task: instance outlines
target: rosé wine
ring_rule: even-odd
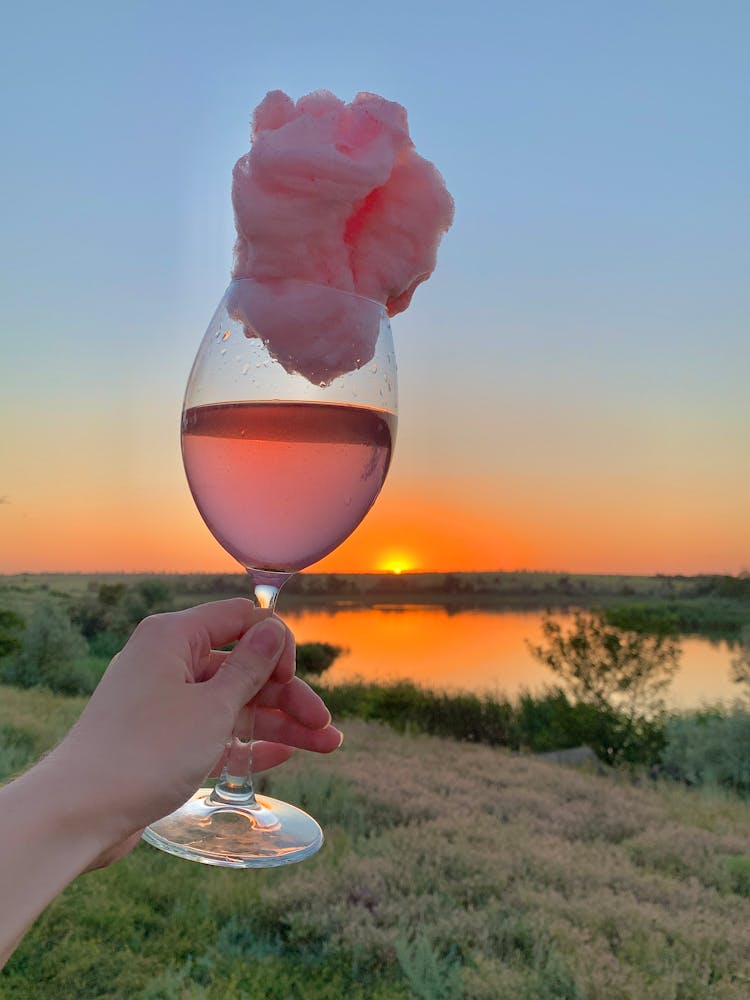
[[[293,572],[317,562],[342,542],[361,521],[377,497],[389,466],[397,422],[393,413],[354,405],[287,401],[281,402],[229,402],[188,408],[183,415],[182,444],[185,469],[192,494],[206,524],[223,547],[246,567]]]

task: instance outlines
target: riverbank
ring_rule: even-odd
[[[356,680],[386,684],[407,681],[438,691],[469,692],[516,698],[528,690],[539,696],[554,679],[548,670],[530,655],[529,644],[539,644],[548,609],[561,618],[577,608],[600,607],[620,626],[640,630],[668,627],[680,635],[680,667],[666,697],[670,710],[681,711],[719,702],[730,704],[739,694],[730,672],[745,630],[750,628],[749,581],[732,577],[631,577],[509,573],[505,574],[303,575],[288,582],[279,606],[301,644],[327,642],[344,649],[326,677],[326,683],[347,684]],[[87,692],[143,615],[248,592],[246,575],[128,575],[42,574],[0,577],[0,614],[5,608],[30,621],[36,607],[55,608],[85,636],[89,655],[81,656],[65,693]]]
[[[301,573],[291,578],[284,587],[283,602],[286,609],[350,607],[365,608],[382,605],[430,605],[458,609],[581,607],[641,604],[698,610],[684,619],[685,631],[708,631],[731,632],[750,621],[750,578],[715,575],[685,576],[640,576],[516,571],[472,573],[334,574]],[[157,583],[174,606],[247,594],[250,588],[246,574],[66,574],[61,573],[0,575],[0,601],[22,610],[42,594],[63,601],[78,601],[102,586],[130,588]],[[706,614],[709,607],[714,607],[714,614]]]

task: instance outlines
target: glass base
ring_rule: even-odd
[[[274,798],[258,795],[252,803],[231,803],[213,798],[212,788],[202,788],[181,808],[147,828],[142,838],[156,848],[184,859],[210,865],[235,868],[260,868],[273,867],[299,862],[317,852],[323,843],[322,830],[316,821],[303,810]]]

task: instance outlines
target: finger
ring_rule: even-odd
[[[275,675],[262,689],[256,701],[257,707],[273,708],[282,710],[302,724],[313,729],[322,729],[331,722],[331,715],[322,698],[310,688],[306,682],[297,677],[285,684],[275,683]]]
[[[279,765],[289,759],[294,753],[294,748],[281,744],[262,741],[258,741],[253,744],[253,774],[259,773]]]
[[[294,748],[282,744],[262,741],[255,741],[252,748],[252,756],[253,774],[258,773],[279,765],[289,759],[294,754]],[[222,767],[223,757],[212,770],[208,777],[219,778]]]
[[[210,647],[221,647],[240,638],[253,624],[271,615],[268,610],[257,608],[249,599],[236,598],[227,600],[202,604],[171,615],[190,635],[203,630],[207,635]]]
[[[211,650],[201,662],[194,675],[195,682],[198,683],[210,680],[217,672],[223,664],[230,652],[226,650]]]
[[[286,684],[294,677],[296,665],[296,643],[293,635],[287,628],[287,639],[273,674],[274,680],[281,684]],[[228,655],[228,650],[212,650],[202,662],[200,668],[195,674],[195,682],[209,680],[219,669]],[[262,609],[256,609],[259,613]],[[263,614],[267,616],[267,611]]]
[[[321,699],[302,679],[294,678],[290,683],[282,685],[278,684],[272,679],[264,686],[258,696],[251,704],[244,706],[236,718],[235,731],[244,738],[249,738],[252,734],[256,708],[266,708],[277,709],[307,728],[314,730],[322,729],[331,723],[331,714]]]
[[[277,617],[266,617],[243,634],[232,651],[227,655],[218,671],[205,685],[215,694],[228,703],[235,714],[260,691],[274,670],[286,643],[287,629]]]
[[[343,737],[339,729],[329,724],[313,727],[306,726],[280,710],[256,708],[254,704],[242,709],[236,718],[234,732],[240,740],[267,739],[292,745],[297,748],[320,752],[329,752],[340,746]]]
[[[274,680],[282,684],[286,684],[294,677],[296,669],[296,644],[295,639],[291,631],[287,629],[287,637],[285,645],[273,675]]]
[[[343,740],[343,734],[333,725],[314,730],[300,724],[282,712],[276,710],[257,708],[255,716],[254,735],[263,740],[281,743],[298,748],[320,753],[328,753],[337,749]]]

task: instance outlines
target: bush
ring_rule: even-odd
[[[664,745],[664,728],[662,719],[642,719],[634,721],[613,710],[585,703],[572,703],[562,690],[554,689],[540,696],[523,694],[516,705],[507,700],[467,693],[436,692],[405,682],[386,685],[353,682],[318,688],[334,716],[352,716],[385,723],[400,731],[409,729],[434,735],[537,753],[587,745],[605,762],[650,765],[658,762]]]
[[[144,618],[152,614],[171,610],[172,592],[170,586],[162,579],[155,577],[143,580],[131,586],[127,594],[125,602],[129,631]]]
[[[731,670],[732,678],[735,683],[742,685],[745,692],[750,695],[750,626],[745,626],[741,631],[739,645],[739,649],[737,655],[732,659]]]
[[[83,636],[57,604],[48,599],[36,604],[29,619],[23,638],[22,650],[0,666],[0,681],[26,688],[45,687],[55,692],[70,695],[89,693],[91,689],[91,681],[88,671],[82,669],[78,662],[88,655],[88,646]]]
[[[666,744],[662,758],[667,771],[674,777],[694,785],[720,786],[747,796],[750,792],[750,712],[739,706],[727,713],[720,710],[697,712],[671,718],[666,725]]]
[[[127,636],[123,637],[121,633],[106,630],[97,633],[90,639],[88,644],[91,654],[96,657],[101,657],[109,660],[121,650],[127,640]]]
[[[435,735],[452,737],[461,740],[505,746],[518,745],[513,706],[507,700],[499,701],[467,693],[449,694],[427,690],[407,682],[384,685],[353,682],[319,689],[332,713],[353,716],[387,723],[399,730],[410,728]]]
[[[665,622],[660,631],[651,633],[612,626],[603,612],[579,613],[574,615],[572,624],[567,631],[549,615],[542,621],[543,645],[527,644],[532,655],[554,672],[571,692],[576,701],[595,706],[604,712],[613,712],[635,725],[646,719],[658,717],[664,710],[663,694],[678,666],[679,644]]]
[[[21,635],[24,625],[23,619],[13,611],[5,609],[0,609],[0,659],[20,651],[22,647]]]
[[[96,590],[85,595],[71,608],[71,617],[73,622],[80,630],[86,639],[90,641],[103,634],[113,637],[113,641],[120,648],[125,642],[130,631],[130,621],[124,606],[128,591],[125,584],[100,584]]]
[[[342,647],[323,642],[312,642],[298,645],[296,650],[297,668],[298,673],[302,674],[319,676],[326,671],[343,651]]]
[[[652,765],[658,761],[664,745],[664,729],[662,721],[641,719],[635,722],[624,717],[616,711],[581,702],[572,704],[562,690],[552,690],[540,697],[534,697],[527,693],[521,695],[517,709],[519,740],[521,748],[540,753],[586,745],[590,747],[602,761],[612,764]]]
[[[129,586],[123,583],[100,583],[71,607],[71,618],[87,640],[96,641],[96,655],[111,656],[122,648],[133,629],[142,619],[151,614],[172,609],[173,595],[169,583],[158,577],[141,580]]]

